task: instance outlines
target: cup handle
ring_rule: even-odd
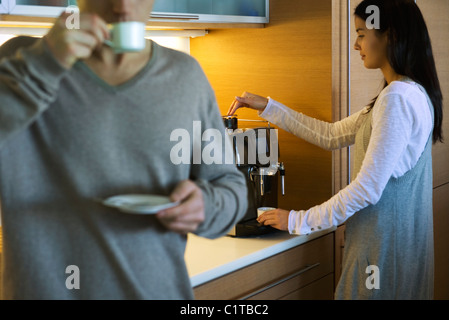
[[[112,41],[105,39],[104,42],[104,44],[112,48],[114,48],[114,45]]]

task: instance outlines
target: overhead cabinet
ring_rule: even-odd
[[[212,24],[217,23],[251,23],[264,24],[269,22],[269,0],[156,0],[151,15],[152,21],[184,23],[208,23]],[[69,6],[76,6],[76,0],[0,0],[0,13],[8,13],[12,15],[16,15],[42,17],[56,17]]]
[[[0,0],[0,14],[4,13],[8,13],[8,9],[7,4],[8,6],[8,1],[6,0]]]
[[[38,16],[41,17],[56,17],[60,15],[66,8],[72,5],[76,7],[76,0],[8,0],[2,2],[8,2],[8,13],[14,15]]]
[[[156,0],[152,14],[153,19],[172,19],[183,20],[187,22],[193,22],[197,21],[203,23],[269,23],[269,0]]]

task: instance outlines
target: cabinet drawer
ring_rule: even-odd
[[[255,298],[260,299],[277,299],[301,287],[303,287],[333,272],[334,267],[333,262],[333,255],[334,239],[333,232],[324,236],[299,246],[278,254],[274,256],[194,288],[195,298],[201,300],[224,300],[247,299]],[[273,291],[267,290],[274,287],[278,287]]]
[[[302,288],[296,290],[280,298],[280,300],[333,300],[334,296],[334,284],[333,286],[334,278],[334,274],[330,274]]]
[[[260,289],[246,298],[249,300],[323,300],[333,300],[333,295],[334,287],[333,285],[334,273],[331,273],[324,277],[315,281],[311,276],[311,273],[306,272],[317,266],[316,265],[303,269],[303,272],[300,271],[298,275],[293,275],[265,288]]]

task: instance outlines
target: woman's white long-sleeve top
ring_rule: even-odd
[[[422,153],[433,127],[432,117],[429,107],[430,101],[424,89],[419,85],[410,81],[394,81],[383,90],[379,96],[372,111],[372,134],[361,169],[351,183],[327,201],[308,210],[290,211],[288,227],[291,234],[306,234],[341,224],[357,212],[370,205],[375,205],[379,200],[386,185],[391,177],[398,178],[414,167]],[[341,121],[334,123],[329,123],[312,118],[293,110],[270,98],[267,106],[260,116],[281,128],[311,143],[328,150],[334,150],[352,145],[355,141],[355,136],[367,111],[367,107]]]

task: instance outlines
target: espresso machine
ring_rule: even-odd
[[[273,129],[267,121],[237,119],[237,116],[224,116],[223,118],[227,134],[230,139],[236,166],[245,176],[248,190],[248,208],[244,217],[228,232],[228,236],[239,237],[255,236],[270,233],[277,230],[269,226],[263,226],[257,222],[257,209],[261,207],[271,207],[278,208],[278,188],[279,182],[281,187],[281,194],[285,196],[285,186],[284,182],[285,174],[285,169],[283,163],[278,161],[279,155],[279,148],[277,130]],[[239,123],[246,122],[263,122],[267,126],[252,128],[239,128]]]

